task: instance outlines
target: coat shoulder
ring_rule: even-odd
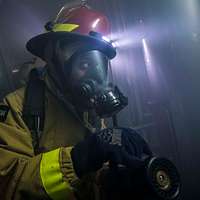
[[[21,88],[16,90],[17,91],[12,92],[7,95],[6,96],[3,101],[13,110],[19,113],[22,113],[23,107],[24,98],[25,94],[25,87]]]

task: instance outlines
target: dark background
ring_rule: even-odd
[[[164,156],[172,160],[177,166],[181,173],[183,184],[183,189],[182,200],[200,199],[200,155],[200,108],[199,104],[200,100],[200,27],[199,19],[200,15],[200,0],[194,0],[89,0],[91,6],[104,12],[111,20],[113,37],[119,39],[118,57],[113,61],[112,65],[114,80],[129,98],[129,105],[119,116],[119,121],[121,126],[126,126],[138,128],[149,143],[156,154],[160,156]],[[33,36],[43,32],[43,25],[54,17],[63,4],[75,1],[53,0],[0,0],[0,97],[15,89],[12,70],[18,65],[30,60],[34,57],[26,51],[25,46],[26,41]],[[146,42],[146,47],[144,48],[143,37]]]

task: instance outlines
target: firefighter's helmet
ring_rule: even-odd
[[[116,51],[112,44],[104,40],[102,36],[107,36],[110,32],[110,27],[109,22],[106,16],[99,12],[89,7],[85,4],[80,4],[73,7],[65,6],[60,10],[54,21],[48,22],[45,26],[47,32],[36,36],[29,40],[26,46],[29,51],[33,54],[39,57],[44,59],[44,49],[49,40],[56,41],[56,40],[65,39],[70,43],[77,41],[84,41],[88,42],[88,45],[96,49],[101,51],[107,55],[111,59],[115,57]]]

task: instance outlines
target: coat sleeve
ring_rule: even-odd
[[[76,176],[73,169],[70,153],[72,147],[55,149],[49,152],[34,155],[32,144],[32,140],[30,132],[21,117],[19,98],[14,95],[10,95],[4,99],[3,106],[8,108],[8,111],[5,115],[5,111],[0,118],[0,178],[0,195],[1,199],[6,200],[41,199],[63,199],[68,200],[75,199],[73,185],[77,180]],[[65,170],[65,174],[61,173]]]

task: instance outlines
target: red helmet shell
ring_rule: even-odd
[[[79,26],[71,32],[73,32],[81,34],[84,34],[88,35],[90,31],[98,32],[104,36],[109,35],[110,33],[110,25],[108,20],[106,16],[101,13],[90,8],[84,5],[81,6],[73,8],[62,8],[57,17],[55,21],[55,24],[75,24]]]

